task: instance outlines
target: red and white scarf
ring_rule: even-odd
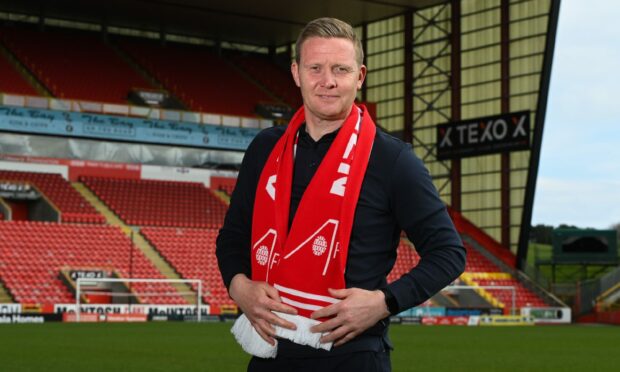
[[[299,129],[305,121],[304,108],[299,109],[290,122],[284,134],[275,145],[262,171],[257,188],[253,216],[251,255],[253,280],[267,282],[277,288],[283,302],[296,308],[301,316],[308,317],[314,311],[337,302],[328,292],[328,288],[337,289],[345,288],[344,276],[355,211],[375,135],[376,128],[365,107],[353,105],[352,109],[304,193],[289,232],[288,225],[296,143]]]

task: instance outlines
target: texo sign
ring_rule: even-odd
[[[474,156],[511,151],[530,149],[530,115],[528,111],[518,112],[445,124],[437,126],[437,158],[441,160],[446,159]]]

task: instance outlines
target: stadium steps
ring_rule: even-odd
[[[230,199],[231,197],[223,191],[219,190],[211,190],[213,194],[223,201],[226,205],[230,205]]]
[[[35,75],[31,73],[29,69],[21,63],[17,57],[7,48],[0,42],[0,54],[6,58],[6,59],[15,69],[36,91],[40,95],[44,97],[54,97],[50,90],[41,82],[37,79]]]
[[[431,298],[432,303],[437,306],[446,307],[461,307],[460,302],[458,301],[454,298],[440,291]]]
[[[522,286],[533,292],[546,303],[554,306],[567,307],[567,305],[552,293],[534,281],[528,276],[526,274],[511,267],[503,260],[501,258],[497,257],[484,246],[470,235],[461,233],[461,236],[464,242],[471,245],[476,251],[480,253],[496,265],[502,272],[510,274],[514,278],[518,280]]]
[[[131,237],[132,229],[127,225],[115,214],[91,191],[83,184],[79,182],[70,183],[74,189],[100,213],[105,219],[107,224],[120,227],[123,233]]]
[[[615,310],[620,309],[620,281],[612,287],[605,291],[600,295],[596,298],[597,306],[606,310]]]
[[[483,288],[474,288],[475,292],[481,297],[489,303],[492,307],[501,308],[503,309],[506,306],[493,296],[490,292]],[[478,285],[468,273],[463,273],[460,278],[465,284],[470,286],[477,287]]]
[[[166,90],[162,83],[160,82],[143,68],[127,54],[122,51],[119,47],[112,43],[108,43],[107,46],[111,49],[137,73],[140,75],[152,85],[158,89]]]
[[[11,295],[5,287],[1,280],[0,282],[0,303],[13,303],[15,302],[12,297]]]
[[[131,227],[126,224],[115,214],[90,190],[83,184],[79,182],[75,182],[71,184],[96,210],[104,216],[108,224],[119,227],[123,233],[129,237],[137,248],[141,250],[142,252],[161,273],[168,279],[182,279],[178,274],[159,253],[138,231],[134,231]],[[190,287],[182,283],[175,283],[171,284],[180,293],[187,293],[193,291]],[[196,304],[196,299],[194,295],[189,294],[185,294],[181,296],[190,304]]]

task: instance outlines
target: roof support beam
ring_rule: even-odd
[[[559,14],[561,0],[551,0],[547,31],[546,44],[539,90],[532,144],[529,169],[527,180],[519,240],[517,254],[517,261],[516,265],[518,269],[524,269],[526,264],[533,207],[540,158],[540,154],[548,96],[552,63],[553,59]]]
[[[461,0],[451,0],[451,38],[450,36],[451,50],[451,121],[455,122],[461,120],[461,34],[460,30],[461,26]],[[461,159],[455,159],[451,161],[451,207],[455,210],[461,212]]]

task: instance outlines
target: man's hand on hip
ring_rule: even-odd
[[[275,344],[275,330],[274,325],[294,330],[297,327],[292,323],[287,321],[275,315],[272,311],[276,311],[294,315],[298,313],[293,307],[283,304],[276,289],[265,282],[252,281],[243,274],[236,274],[232,280],[229,289],[229,293],[232,298],[247,317],[260,336],[266,341],[273,345]]]
[[[350,288],[339,290],[329,289],[330,294],[335,297],[342,300],[338,303],[328,306],[316,311],[312,315],[312,319],[323,318],[331,318],[322,323],[311,328],[311,331],[317,333],[328,333],[321,338],[321,342],[325,343],[330,342],[335,342],[334,346],[339,346],[349,341],[389,315],[383,292],[378,290],[370,291],[357,288]]]

